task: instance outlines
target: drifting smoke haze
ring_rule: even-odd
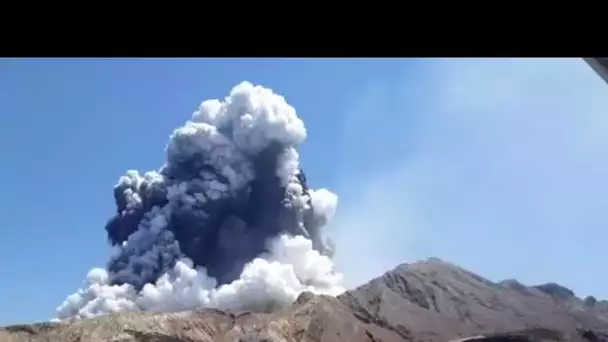
[[[340,274],[336,273],[331,258],[334,252],[322,230],[336,211],[337,196],[326,189],[314,190],[308,187],[305,176],[299,166],[299,157],[296,147],[306,139],[305,125],[285,99],[268,89],[245,82],[234,87],[226,99],[204,101],[185,124],[173,132],[166,148],[166,162],[159,170],[147,172],[129,171],[120,178],[114,189],[117,213],[106,225],[108,238],[113,247],[106,269],[96,268],[90,271],[82,288],[68,297],[57,309],[59,319],[89,317],[119,311],[175,311],[206,307],[240,310],[267,311],[290,303],[303,291],[334,295],[343,292]]]

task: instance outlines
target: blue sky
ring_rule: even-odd
[[[527,284],[555,281],[575,290],[579,294],[607,298],[608,274],[605,270],[608,212],[608,87],[580,60],[322,60],[208,60],[186,59],[160,60],[20,60],[0,59],[0,154],[4,159],[0,177],[4,182],[0,197],[0,217],[4,226],[0,246],[0,308],[0,324],[54,318],[54,308],[79,287],[90,267],[104,265],[108,252],[103,226],[114,210],[112,187],[126,169],[153,170],[162,165],[168,135],[188,118],[202,100],[223,97],[242,79],[269,87],[285,96],[307,124],[308,137],[301,151],[302,164],[313,187],[329,187],[341,197],[337,216],[330,228],[337,243],[336,263],[344,271],[348,284],[355,285],[401,263],[437,255],[494,280],[514,277]]]

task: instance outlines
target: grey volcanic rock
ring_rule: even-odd
[[[289,309],[269,314],[244,312],[240,313],[232,313],[219,310],[207,309],[191,312],[169,313],[121,313],[68,323],[42,324],[11,326],[0,331],[0,341],[29,342],[45,342],[49,341],[68,342],[107,342],[111,341],[120,342],[203,342],[213,341],[224,342],[261,342],[324,341],[331,342],[350,341],[354,342],[403,341],[400,337],[391,331],[358,320],[352,312],[335,298],[303,293]]]
[[[409,265],[404,264],[360,287],[340,296],[340,300],[360,315],[374,318],[379,325],[408,333],[415,341],[446,341],[468,336],[516,332],[528,332],[540,328],[556,332],[564,340],[581,340],[580,329],[588,329],[602,334],[608,332],[608,321],[592,311],[585,310],[581,300],[575,297],[558,285],[534,287],[527,287],[513,280],[497,283],[492,282],[457,266],[434,258]]]
[[[597,299],[593,296],[588,296],[584,299],[584,303],[587,308],[593,308],[597,303]]]
[[[68,323],[17,325],[0,329],[0,341],[31,342],[45,341],[74,342],[98,341],[195,342],[217,341],[244,342],[336,342],[340,341],[365,342],[446,342],[450,341],[475,342],[608,342],[608,325],[606,301],[595,301],[591,307],[568,290],[555,284],[528,287],[514,280],[494,283],[452,264],[435,259],[402,265],[368,283],[335,298],[304,293],[289,308],[271,313],[234,313],[209,309],[191,312],[169,313],[121,313]]]
[[[534,286],[536,288],[552,296],[559,298],[570,298],[575,297],[575,295],[573,291],[558,284],[552,283],[548,283],[546,284]]]

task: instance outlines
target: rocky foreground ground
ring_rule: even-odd
[[[69,323],[50,323],[8,326],[0,330],[0,341],[33,341],[85,342],[90,341],[191,342],[217,341],[228,342],[328,342],[339,341],[398,342],[407,341],[426,342],[451,341],[465,338],[470,342],[520,342],[539,341],[608,342],[608,302],[591,298],[579,299],[568,289],[555,284],[527,287],[513,280],[494,283],[454,265],[437,259],[430,259],[425,261],[402,265],[360,287],[335,298],[303,293],[292,306],[282,311],[268,314],[247,312],[235,313],[207,309],[199,311],[176,313],[122,313]]]

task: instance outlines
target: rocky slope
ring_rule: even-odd
[[[10,326],[0,330],[0,341],[67,341],[71,342],[100,341],[144,341],[148,342],[209,341],[268,342],[291,341],[347,341],[394,342],[411,341],[424,342],[447,341],[481,334],[485,337],[472,337],[470,341],[497,342],[545,341],[608,342],[608,303],[591,298],[579,299],[570,291],[556,284],[527,287],[513,280],[493,283],[454,265],[433,258],[408,265],[402,265],[358,288],[347,292],[336,298],[303,293],[290,308],[275,313],[232,313],[216,310],[176,313],[122,313],[69,323]]]
[[[468,271],[437,259],[432,259],[408,265],[402,265],[365,285],[341,295],[340,301],[360,315],[372,318],[381,326],[399,327],[416,341],[443,341],[471,335],[529,331],[535,334],[546,328],[561,336],[561,340],[579,340],[586,329],[590,330],[600,337],[608,331],[608,316],[596,310],[586,307],[581,299],[575,297],[572,292],[556,284],[549,284],[533,287],[527,287],[513,280],[506,281],[496,284]]]

